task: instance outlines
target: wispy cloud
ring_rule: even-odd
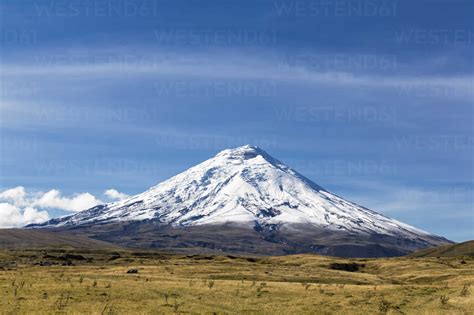
[[[380,181],[355,181],[347,180],[342,188],[343,194],[347,198],[371,209],[395,218],[407,223],[439,235],[447,236],[460,241],[473,238],[474,210],[473,205],[474,187],[470,185],[443,185],[439,187],[429,186],[418,186],[411,184],[391,183]]]
[[[412,75],[394,71],[390,72],[356,71],[339,67],[326,67],[322,69],[314,68],[310,62],[304,62],[292,63],[280,58],[265,57],[258,55],[158,55],[135,60],[131,59],[121,60],[68,60],[59,62],[54,59],[47,59],[27,64],[4,64],[2,71],[4,76],[9,77],[40,76],[50,78],[66,76],[71,79],[87,76],[91,78],[103,77],[127,80],[129,76],[140,76],[146,78],[153,78],[165,76],[237,80],[245,79],[252,80],[268,80],[306,84],[321,84],[325,85],[379,87],[391,88],[416,87],[444,87],[455,89],[461,94],[472,95],[472,86],[474,79],[473,75]]]
[[[407,184],[400,184],[377,181],[359,180],[356,182],[346,178],[345,185],[358,188],[357,192],[354,192],[354,199],[358,200],[361,204],[369,205],[375,210],[379,209],[385,213],[395,214],[402,214],[408,212],[415,212],[424,209],[428,212],[434,215],[443,215],[466,216],[474,218],[472,211],[465,211],[473,208],[473,203],[474,187],[471,185],[451,185],[447,184],[439,187],[434,186],[426,187],[418,186]],[[378,198],[372,198],[367,195],[376,195]],[[359,191],[364,193],[359,195]]]

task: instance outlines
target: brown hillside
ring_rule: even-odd
[[[452,257],[465,256],[474,257],[474,240],[468,241],[461,243],[449,245],[445,245],[437,247],[429,248],[418,251],[407,256],[412,257]]]
[[[109,248],[115,248],[118,246],[105,242],[91,239],[86,237],[68,234],[63,232],[61,233],[43,230],[25,229],[0,229],[0,249],[14,249],[33,248],[56,247],[65,247],[94,249]]]

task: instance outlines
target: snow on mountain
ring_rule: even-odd
[[[192,226],[231,223],[253,226],[258,225],[263,226],[270,225],[287,226],[300,223],[330,230],[343,231],[364,235],[379,234],[412,239],[431,239],[432,235],[348,201],[324,189],[269,155],[258,147],[247,145],[238,148],[225,150],[219,153],[214,157],[175,176],[159,184],[140,194],[121,201],[99,206],[67,217],[51,220],[43,225],[50,227],[73,226],[88,224],[127,221],[153,220],[174,226]]]

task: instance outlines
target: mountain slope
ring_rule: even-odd
[[[389,239],[408,251],[448,243],[445,239],[428,233],[387,217],[348,201],[324,189],[269,155],[258,147],[244,146],[235,149],[225,150],[208,160],[154,187],[143,193],[118,202],[98,206],[71,216],[51,220],[40,226],[49,227],[72,228],[102,224],[117,224],[143,222],[151,222],[171,228],[188,228],[205,226],[209,229],[225,224],[245,229],[251,229],[261,234],[278,231],[290,236],[312,234],[311,241],[317,241],[314,231],[339,235],[352,236],[356,239],[372,239],[375,244],[382,239]],[[408,242],[410,246],[402,245]]]
[[[449,245],[445,245],[437,247],[429,248],[417,251],[409,255],[411,257],[458,257],[463,256],[474,257],[474,240],[470,240],[472,241],[468,241],[456,244]]]

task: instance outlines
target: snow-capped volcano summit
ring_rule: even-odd
[[[357,236],[370,237],[374,235],[406,240],[416,243],[420,243],[420,247],[440,243],[440,238],[375,212],[344,199],[324,189],[269,155],[258,147],[247,145],[238,148],[225,150],[213,157],[159,184],[140,194],[121,201],[95,207],[71,216],[52,220],[41,226],[54,227],[74,227],[86,225],[146,221],[174,227],[181,227],[212,226],[229,224],[259,230],[272,229],[281,229],[298,231],[303,226],[306,231],[313,229],[327,233],[334,232]]]

